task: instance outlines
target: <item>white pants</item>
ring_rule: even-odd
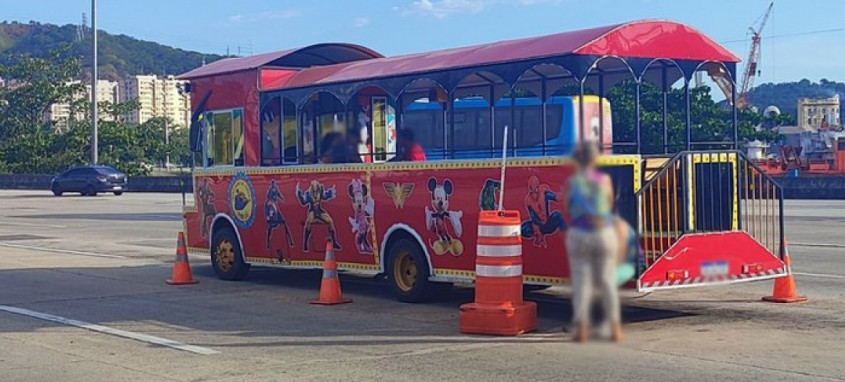
[[[616,276],[617,255],[619,243],[615,229],[611,224],[606,227],[591,231],[572,228],[568,230],[565,241],[570,267],[570,272],[573,290],[573,323],[578,324],[583,323],[590,324],[590,306],[592,299],[592,287],[596,283],[602,294],[605,313],[608,320],[612,323],[617,323],[621,321],[620,304],[615,280]]]

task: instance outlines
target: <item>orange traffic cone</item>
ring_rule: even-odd
[[[762,298],[763,301],[779,303],[789,303],[804,302],[808,300],[808,298],[804,296],[798,296],[794,277],[791,271],[791,262],[788,252],[788,248],[785,238],[784,240],[784,262],[787,269],[787,276],[779,278],[774,280],[774,284],[772,296],[766,296]]]
[[[333,251],[334,247],[332,241],[327,241],[325,260],[323,267],[323,273],[320,290],[319,298],[311,301],[311,304],[328,305],[342,304],[352,302],[352,300],[343,298],[338,275],[338,268]]]
[[[190,268],[185,241],[183,232],[179,232],[177,244],[176,259],[172,271],[172,278],[165,282],[170,285],[185,285],[198,283],[199,281],[192,278],[192,272]]]

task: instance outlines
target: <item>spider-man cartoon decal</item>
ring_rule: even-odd
[[[533,239],[533,245],[540,247],[547,247],[547,245],[545,237],[565,228],[565,223],[562,215],[560,211],[551,209],[551,203],[557,202],[557,195],[550,188],[547,184],[541,184],[537,176],[530,176],[528,184],[528,192],[524,199],[524,206],[530,219],[523,222],[521,228],[522,237]]]

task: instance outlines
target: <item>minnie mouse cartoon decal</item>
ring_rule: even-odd
[[[429,244],[437,255],[443,255],[448,252],[455,256],[460,256],[463,252],[463,244],[458,239],[462,233],[461,218],[463,214],[462,211],[457,211],[449,210],[449,197],[454,193],[453,184],[449,179],[445,179],[442,184],[438,184],[436,179],[433,177],[427,181],[427,187],[431,195],[431,208],[425,207],[426,221],[426,228],[436,234],[437,240]],[[449,224],[452,227],[450,231]]]
[[[369,188],[359,179],[355,179],[348,185],[348,192],[352,202],[353,211],[353,216],[348,218],[352,228],[352,231],[355,235],[355,242],[357,251],[361,254],[373,254],[373,249],[370,242],[371,226],[371,222],[374,209],[374,202],[369,192]]]

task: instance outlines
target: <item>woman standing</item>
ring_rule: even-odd
[[[573,323],[576,329],[574,340],[584,343],[589,337],[590,319],[589,315],[593,283],[598,284],[602,294],[605,313],[612,326],[612,339],[617,342],[622,340],[620,304],[615,279],[618,249],[620,245],[614,224],[613,207],[614,196],[610,177],[596,169],[599,153],[597,145],[592,142],[582,142],[573,153],[578,169],[568,182],[565,205],[571,219],[565,242],[570,265],[570,271],[573,288]]]

